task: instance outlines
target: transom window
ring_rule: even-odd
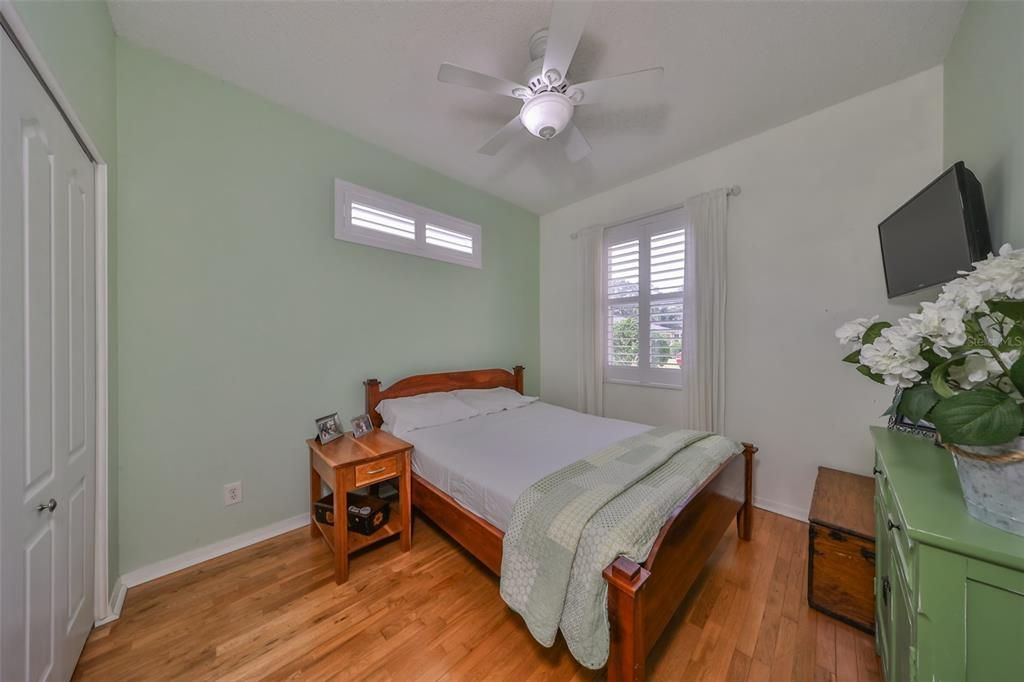
[[[605,380],[672,387],[680,387],[682,378],[683,304],[685,269],[686,212],[683,208],[607,229],[604,236],[605,310]]]
[[[477,268],[482,266],[480,226],[396,198],[336,179],[335,184],[335,238],[341,240],[387,249]]]

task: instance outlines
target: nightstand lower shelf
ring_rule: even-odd
[[[403,531],[400,521],[391,520],[372,534],[366,535],[348,530],[348,554],[351,554],[371,545],[399,534]],[[335,551],[334,538],[335,526],[324,524],[313,518],[313,522],[332,551]]]

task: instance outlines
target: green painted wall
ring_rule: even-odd
[[[79,118],[108,165],[108,238],[110,250],[108,261],[109,320],[109,389],[110,393],[109,492],[109,573],[111,586],[118,577],[118,527],[117,350],[117,289],[116,284],[117,162],[115,48],[115,35],[106,2],[95,0],[64,2],[36,0],[16,0],[14,7]]]
[[[1009,241],[1017,247],[1024,246],[1024,38],[1024,2],[1002,2],[986,0],[973,0],[968,3],[944,65],[944,152],[947,165],[961,159],[977,174],[984,188],[994,246]]]
[[[120,539],[122,572],[307,511],[308,457],[302,441],[313,434],[313,418],[336,411],[347,419],[362,411],[362,380],[371,375],[386,382],[411,373],[469,367],[527,365],[528,390],[537,392],[539,369],[538,218],[527,212],[195,70],[118,39],[117,47],[118,149],[121,172],[118,255],[120,371]],[[484,267],[478,270],[338,241],[333,238],[333,179],[337,177],[483,225]],[[241,479],[245,501],[229,508],[222,505],[222,485]]]

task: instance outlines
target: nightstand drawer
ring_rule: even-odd
[[[397,457],[391,457],[385,458],[369,463],[355,466],[355,487],[362,487],[383,480],[394,477],[398,475],[398,462]]]

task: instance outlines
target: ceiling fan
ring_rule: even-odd
[[[567,156],[572,163],[581,160],[591,152],[591,148],[583,134],[572,121],[575,107],[604,101],[611,94],[628,98],[641,97],[649,93],[658,94],[664,68],[658,67],[587,82],[573,83],[567,79],[567,74],[590,13],[592,3],[572,0],[555,0],[549,26],[534,33],[529,42],[530,61],[523,74],[524,85],[445,62],[439,69],[437,80],[523,100],[521,112],[478,149],[481,154],[494,155],[524,128],[536,137],[547,140],[558,137],[564,141]]]

